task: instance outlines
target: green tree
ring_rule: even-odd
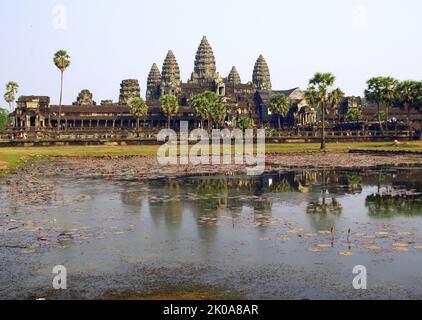
[[[53,58],[53,61],[56,67],[60,70],[61,76],[60,94],[59,105],[58,126],[58,132],[60,131],[61,111],[62,104],[63,90],[63,85],[64,71],[69,67],[71,63],[69,54],[64,50],[60,50],[55,53],[55,54]]]
[[[201,123],[201,127],[204,128],[204,121],[208,119],[208,131],[212,130],[212,123],[214,122],[218,125],[223,125],[227,114],[227,109],[225,104],[221,100],[219,96],[215,92],[207,91],[202,93],[194,96],[192,100],[191,105],[193,111],[200,119]]]
[[[179,109],[179,105],[177,97],[173,95],[169,94],[161,97],[160,101],[161,105],[161,108],[167,119],[167,128],[171,128],[170,127],[171,118],[177,114]]]
[[[350,108],[347,112],[345,116],[346,121],[351,122],[357,122],[362,120],[363,118],[362,111],[356,108]]]
[[[0,132],[1,132],[6,128],[8,121],[8,114],[7,110],[0,108]]]
[[[254,124],[253,120],[250,117],[246,116],[240,116],[237,122],[237,124],[238,128],[242,130],[251,129],[253,128]]]
[[[317,105],[320,107],[322,115],[322,123],[321,146],[321,150],[326,151],[325,121],[327,106],[332,99],[333,94],[332,93],[336,91],[332,89],[336,79],[334,75],[330,73],[323,73],[317,72],[314,76],[309,82],[308,95],[314,98]]]
[[[365,97],[368,102],[377,104],[377,110],[378,120],[381,130],[383,130],[381,118],[379,117],[380,113],[380,108],[381,104],[385,104],[385,111],[386,117],[385,121],[387,126],[388,119],[389,108],[396,100],[396,89],[398,82],[397,80],[391,77],[373,77],[367,81],[367,88],[365,91]]]
[[[139,137],[139,122],[141,117],[146,117],[148,113],[148,107],[146,103],[142,98],[138,97],[134,97],[134,98],[129,99],[128,104],[129,109],[131,113],[135,116],[137,120],[136,125],[137,133]]]
[[[281,129],[281,120],[282,116],[284,119],[288,113],[290,109],[290,101],[289,99],[286,95],[279,93],[274,95],[270,98],[269,107],[270,111],[274,113],[278,114],[278,125],[280,131]]]
[[[192,98],[191,104],[191,107],[193,112],[200,120],[202,130],[204,127],[204,122],[208,117],[208,100],[204,93],[196,95]]]
[[[9,105],[10,112],[13,111],[13,103],[15,100],[16,94],[18,93],[19,87],[18,83],[17,83],[13,81],[9,81],[6,85],[6,93],[4,94],[4,98],[5,100]]]
[[[422,95],[422,89],[421,91],[422,86],[420,86],[418,81],[407,80],[398,83],[396,89],[396,96],[398,105],[403,109],[406,114],[407,122],[409,122],[409,112],[412,107],[416,108],[416,106]]]
[[[329,95],[329,102],[328,102],[331,108],[335,113],[336,109],[337,111],[340,119],[340,114],[338,111],[339,108],[344,100],[345,96],[344,92],[339,88],[335,88]]]
[[[315,87],[310,85],[305,91],[304,94],[305,99],[307,103],[311,108],[315,110],[318,119],[320,115],[320,113],[318,99],[318,94],[315,88]]]
[[[210,119],[211,119],[214,124],[218,127],[223,127],[225,126],[225,122],[227,115],[227,110],[226,105],[220,98],[217,94],[212,92],[212,93],[213,94],[208,97],[210,102],[208,110]]]

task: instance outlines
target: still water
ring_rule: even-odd
[[[143,181],[98,179],[80,177],[68,178],[53,176],[37,182],[46,185],[36,195],[13,190],[14,186],[2,180],[0,223],[0,298],[98,298],[111,293],[132,293],[143,294],[166,290],[197,288],[233,297],[258,299],[383,298],[422,298],[422,168],[393,168],[389,169],[354,171],[298,171],[268,174],[258,177],[236,176],[204,176]],[[55,265],[65,265],[68,275],[68,290],[59,292],[52,289],[52,270]],[[358,291],[352,287],[355,265],[364,265],[368,272],[368,291]]]

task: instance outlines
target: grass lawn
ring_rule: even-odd
[[[116,156],[132,156],[136,155],[145,156],[153,156],[157,154],[158,146],[147,145],[141,146],[65,146],[43,147],[24,147],[0,148],[0,172],[4,173],[22,166],[31,160],[60,156],[64,157],[85,156],[93,157]],[[404,142],[397,144],[389,142],[382,142],[378,143],[374,142],[338,143],[327,143],[327,152],[346,152],[350,149],[396,150],[407,150],[422,151],[422,141],[415,141],[413,142]],[[319,143],[286,143],[282,144],[266,144],[266,152],[273,153],[319,152]]]

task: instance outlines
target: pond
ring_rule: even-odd
[[[4,179],[1,183],[0,240],[0,299],[12,298],[25,299],[47,298],[51,299],[98,298],[119,293],[145,294],[162,291],[199,289],[230,297],[249,299],[295,299],[422,298],[422,168],[390,168],[373,170],[301,170],[265,174],[259,177],[237,176],[198,176],[179,178],[147,180],[117,180],[102,178],[48,176],[32,183],[43,184],[37,194],[23,191],[25,187]],[[57,291],[52,288],[53,268],[58,264],[67,268],[67,290]],[[366,266],[368,274],[368,290],[355,290],[352,284],[354,277],[353,268],[358,265]]]

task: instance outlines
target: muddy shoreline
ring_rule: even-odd
[[[22,178],[22,173],[33,173],[37,175],[53,176],[58,175],[63,176],[82,175],[86,177],[99,177],[120,178],[151,179],[163,177],[180,177],[207,174],[219,174],[232,175],[246,173],[247,165],[216,165],[212,164],[202,165],[171,165],[163,166],[159,164],[155,156],[111,156],[109,157],[52,157],[46,160],[35,160],[10,175]],[[300,169],[367,169],[394,166],[409,166],[422,165],[422,156],[410,154],[398,155],[374,155],[338,152],[340,153],[307,153],[267,154],[265,162],[265,173],[277,171]],[[54,161],[54,167],[50,163]]]

